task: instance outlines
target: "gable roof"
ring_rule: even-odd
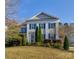
[[[48,14],[43,12],[39,12],[39,13],[30,18],[31,19],[35,19],[33,20],[40,19],[48,19],[46,18],[58,19],[57,17],[49,15]]]
[[[39,12],[39,13],[28,19],[20,25],[26,25],[28,23],[26,22],[35,21],[40,21],[38,20],[42,21],[47,20],[51,20],[52,19],[54,21],[58,20],[60,18],[58,18],[54,16],[48,15],[48,14],[43,12]]]

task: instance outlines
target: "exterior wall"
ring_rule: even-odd
[[[46,31],[45,36],[46,34],[45,39],[49,39],[48,36],[48,35],[52,30],[53,33],[56,33],[56,39],[59,39],[58,32],[58,26],[59,20],[55,21],[51,21],[53,20],[49,21],[41,21],[43,22],[39,21],[29,22],[27,22],[27,41],[30,42],[31,42],[30,38],[31,39],[29,36],[31,32],[35,32],[35,29],[31,29],[30,31],[29,27],[29,23],[30,24],[36,23],[38,27],[39,23],[45,23],[46,28],[45,29],[45,33]],[[48,29],[48,23],[56,23],[56,28],[50,29]],[[42,28],[42,34],[44,30]],[[55,32],[55,31],[56,31],[57,32]],[[34,39],[34,41],[35,41],[35,40]]]

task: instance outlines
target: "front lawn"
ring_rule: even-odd
[[[27,46],[21,46],[19,47],[11,47],[5,48],[5,58],[8,59],[74,59],[74,57],[73,52],[70,52],[58,49],[53,48],[41,47]]]

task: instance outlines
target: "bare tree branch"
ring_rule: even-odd
[[[17,18],[17,11],[19,4],[19,0],[5,0],[5,16],[6,18],[10,18],[12,15],[13,17],[16,16]]]

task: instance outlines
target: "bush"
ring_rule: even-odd
[[[37,40],[38,42],[42,42],[42,38],[41,27],[39,25],[38,32],[38,39]]]
[[[61,44],[59,43],[55,43],[54,46],[54,48],[59,48],[57,49],[61,48]]]
[[[38,27],[36,27],[35,34],[35,42],[37,42],[38,37],[37,32],[38,34]]]
[[[50,43],[46,43],[45,46],[47,47],[51,47]]]
[[[20,46],[22,46],[22,39],[20,39]]]
[[[41,29],[40,25],[39,28],[37,25],[35,33],[35,42],[36,42],[42,42],[42,38]],[[38,44],[40,43],[36,43]]]
[[[64,50],[68,50],[69,48],[69,42],[67,36],[65,36],[64,41],[64,42],[63,46]]]
[[[26,33],[23,34],[22,45],[25,46],[26,46]]]
[[[11,42],[12,41],[8,39],[6,40],[5,41],[5,47],[8,47],[12,45]]]
[[[19,46],[20,44],[20,40],[16,39],[12,40],[12,45],[15,46]]]
[[[20,45],[20,41],[16,39],[12,39],[11,41],[11,39],[7,39],[5,42],[5,47],[15,46],[19,46]]]
[[[29,46],[33,45],[31,43],[27,43],[28,47]]]
[[[38,46],[42,46],[42,43],[41,42],[37,42],[36,45]]]

